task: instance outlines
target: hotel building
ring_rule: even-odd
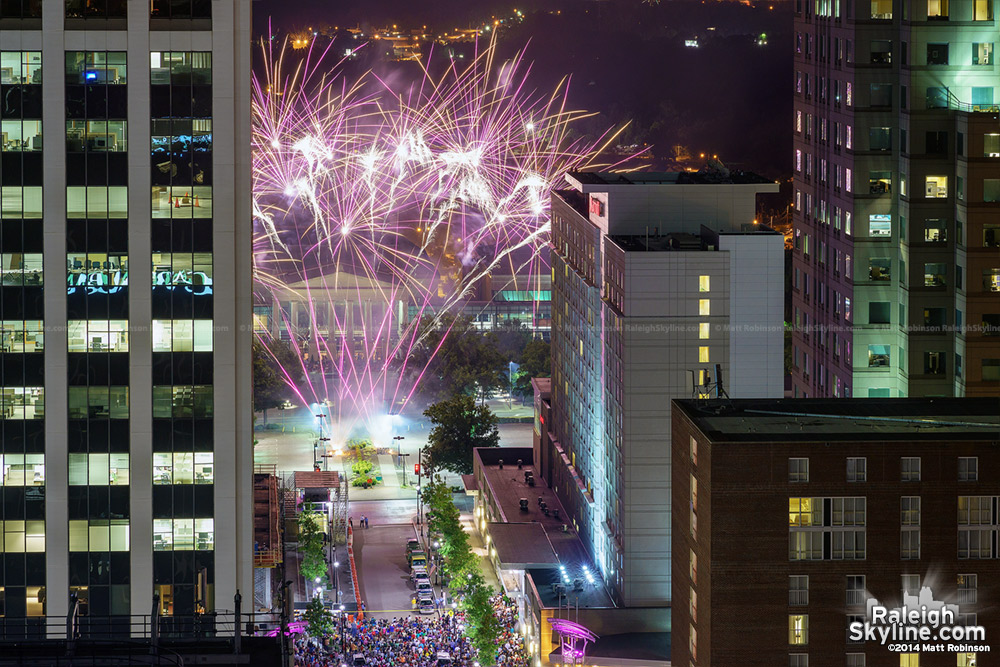
[[[0,417],[3,478],[0,614],[5,636],[38,635],[46,617],[66,616],[76,596],[85,636],[129,632],[129,615],[150,614],[156,598],[160,614],[179,617],[232,608],[235,593],[253,594],[250,356],[250,0],[69,0],[0,2],[0,246],[2,250],[2,413]]]
[[[716,370],[719,366],[729,395],[776,397],[782,396],[782,236],[753,222],[757,192],[775,192],[778,186],[752,174],[719,172],[615,175],[571,172],[566,178],[569,188],[552,193],[552,369],[549,423],[537,424],[541,441],[535,459],[538,473],[557,495],[619,606],[664,607],[670,600],[670,399],[715,393]]]
[[[802,397],[997,396],[1000,392],[1000,123],[1000,71],[997,66],[998,0],[795,0],[794,77],[794,141],[793,396]]]
[[[1000,456],[997,400],[990,398],[822,400],[818,399],[673,401],[673,505],[679,509],[674,516],[673,549],[672,664],[813,667],[973,667],[990,662],[985,650],[925,650],[924,645],[984,645],[997,649],[1000,626],[1000,565],[997,542]],[[903,642],[862,641],[848,632],[851,623],[865,622],[870,599],[891,610],[906,604],[912,610],[933,600],[956,606],[953,626],[983,626],[985,638],[949,641]]]

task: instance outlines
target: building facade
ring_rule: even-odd
[[[3,623],[6,634],[37,631],[46,616],[66,616],[75,595],[85,634],[129,633],[128,615],[151,613],[156,595],[161,614],[180,617],[230,608],[236,591],[252,592],[252,499],[250,363],[250,2],[108,0],[4,3],[0,11],[0,166],[3,351],[2,453],[4,478]]]
[[[566,177],[570,187],[552,195],[552,372],[547,430],[536,461],[598,565],[617,604],[627,606],[667,606],[670,591],[670,508],[669,399],[713,393],[718,365],[730,394],[753,396],[782,396],[782,236],[754,225],[755,193],[775,191],[778,186],[750,174],[657,174],[629,175],[571,173]]]
[[[851,0],[814,3],[795,0],[794,148],[793,391],[796,397],[996,396],[1000,390],[1000,193],[1000,77],[995,52],[998,31],[997,0],[973,0],[949,3],[945,0]]]
[[[984,626],[986,638],[925,643],[997,647],[1000,613],[995,603],[1000,591],[997,539],[1000,456],[997,439],[1000,427],[995,399],[914,399],[673,401],[673,499],[675,511],[673,553],[672,665],[789,665],[793,667],[942,666],[976,667],[977,650],[926,650],[923,643],[862,641],[848,633],[850,623],[865,622],[869,599],[894,610],[905,603],[913,610],[932,599],[957,606],[953,626]]]

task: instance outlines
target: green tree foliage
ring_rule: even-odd
[[[442,568],[449,580],[449,589],[456,594],[462,593],[461,606],[466,615],[468,636],[477,652],[477,659],[481,665],[493,665],[496,661],[496,646],[502,627],[494,613],[490,598],[495,593],[482,577],[478,559],[469,545],[468,534],[463,530],[458,509],[454,504],[451,490],[438,478],[424,487],[422,498],[428,509],[427,525],[430,533],[438,537],[441,543],[440,552],[443,558]]]
[[[532,339],[530,330],[521,322],[514,320],[503,320],[495,330],[494,334],[499,352],[505,360],[519,362],[524,350]]]
[[[494,612],[490,599],[494,592],[491,586],[486,584],[478,570],[468,580],[466,592],[461,605],[466,617],[468,626],[467,631],[473,647],[477,652],[478,662],[482,665],[496,665],[496,650],[502,627]]]
[[[280,407],[293,393],[289,382],[296,385],[303,379],[302,367],[297,357],[288,344],[282,341],[273,339],[269,341],[266,346],[256,337],[252,344],[252,357],[254,412],[263,412],[266,420],[266,410]]]
[[[533,339],[525,347],[520,358],[520,366],[514,381],[514,393],[522,397],[532,395],[531,378],[551,377],[551,344],[541,339]]]
[[[435,425],[428,437],[429,450],[427,454],[430,467],[435,470],[447,470],[462,474],[470,474],[473,470],[473,447],[496,447],[499,443],[498,419],[486,405],[477,405],[471,396],[464,394],[458,394],[449,399],[431,405],[423,413]]]
[[[473,328],[471,318],[463,316],[444,315],[439,320],[427,315],[421,322],[417,338],[418,343],[413,346],[405,359],[396,359],[395,365],[409,382],[416,382],[419,377],[421,395],[433,400],[440,400],[457,393],[478,396],[484,400],[493,390],[506,385],[506,361],[498,346],[497,337],[491,333],[483,333]]]
[[[298,517],[298,547],[301,557],[300,572],[308,582],[313,582],[318,577],[325,581],[327,577],[327,566],[323,548],[323,515],[309,508],[302,511]]]
[[[308,624],[307,629],[309,635],[315,638],[320,639],[333,633],[334,629],[333,617],[325,607],[321,597],[317,594],[309,602],[303,615]]]

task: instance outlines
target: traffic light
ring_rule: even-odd
[[[420,463],[415,463],[414,466],[414,475],[419,476],[420,474]]]

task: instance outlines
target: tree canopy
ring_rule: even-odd
[[[280,407],[293,393],[288,383],[289,378],[294,384],[300,382],[303,376],[302,367],[297,357],[288,344],[279,340],[270,340],[266,346],[255,337],[252,346],[253,393],[254,411],[258,412]]]
[[[498,418],[486,405],[478,405],[469,394],[457,394],[451,398],[434,404],[427,408],[423,414],[435,425],[428,437],[429,450],[427,454],[430,467],[434,470],[447,470],[462,474],[470,474],[473,470],[473,448],[478,447],[497,447],[499,442]]]
[[[471,317],[449,315],[438,318],[427,316],[421,322],[417,338],[420,342],[412,347],[405,359],[397,359],[396,364],[407,380],[413,382],[419,378],[421,395],[432,400],[440,400],[457,393],[473,395],[485,399],[493,390],[506,385],[505,369],[507,361],[499,349],[496,334],[479,332],[472,324]]]
[[[520,365],[514,383],[514,393],[520,396],[527,396],[532,394],[531,379],[538,377],[551,377],[551,344],[541,339],[533,339],[527,343],[520,357]]]

